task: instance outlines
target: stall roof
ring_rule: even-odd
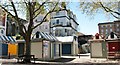
[[[14,38],[11,36],[0,35],[0,41],[10,42],[14,43],[12,42],[16,42]]]
[[[66,36],[64,37],[56,37],[59,41],[64,42],[73,42],[74,37],[72,36]]]
[[[41,32],[39,32],[39,36],[40,34],[39,38],[51,41],[58,41],[58,39],[54,36],[47,33]],[[35,35],[33,38],[35,39]]]
[[[116,40],[120,39],[118,35],[119,34],[117,34],[114,32],[113,31],[114,38],[111,38],[111,34],[107,34],[109,35],[104,39],[109,40]]]

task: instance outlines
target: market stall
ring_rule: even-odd
[[[106,38],[107,46],[107,54],[108,54],[107,58],[110,59],[110,58],[115,59],[120,59],[120,39],[117,34],[114,33],[114,32],[110,32],[112,33]]]
[[[10,57],[8,58],[13,57],[17,56],[17,44],[15,40],[12,36],[7,36],[1,35],[0,38],[0,47],[1,45],[0,50],[1,48],[0,53],[0,57],[3,58],[7,58]]]
[[[41,59],[46,60],[58,58],[62,55],[59,54],[61,54],[60,49],[60,42],[53,36],[46,33],[40,32],[37,34],[36,34],[32,40],[31,47],[31,54],[34,55],[36,56],[34,57]]]
[[[89,40],[90,44],[91,58],[107,58],[107,51],[105,39],[101,39],[103,38],[97,33],[93,39]]]

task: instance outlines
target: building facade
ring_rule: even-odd
[[[50,22],[48,21],[46,22],[44,22],[33,30],[32,34],[34,34],[38,31],[46,33],[48,33],[49,35],[50,31]],[[37,15],[39,16],[35,18],[34,21],[34,26],[40,23],[44,16],[45,15]]]
[[[77,32],[77,28],[79,24],[76,22],[76,17],[71,11],[62,9],[63,10],[60,10],[56,12],[56,11],[51,13],[50,22],[50,32],[54,35],[59,37],[60,36],[71,36]]]
[[[120,36],[120,20],[119,20],[112,22],[100,23],[98,25],[99,30],[99,34],[104,37],[107,35],[108,35],[112,32],[114,32],[118,35]]]
[[[0,10],[0,35],[6,35],[6,15],[7,15],[5,11],[4,10],[3,11],[1,7]]]
[[[120,36],[120,20],[116,20],[118,21],[114,21],[114,28],[117,35]]]

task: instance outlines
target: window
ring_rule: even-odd
[[[108,29],[106,29],[106,34],[108,34]]]
[[[55,15],[59,15],[59,11],[55,13],[57,14]]]
[[[103,26],[103,28],[106,28],[106,26]]]
[[[102,34],[103,33],[103,29],[101,29]]]
[[[65,29],[65,32],[67,32],[67,29]]]
[[[107,28],[108,28],[108,25],[104,26]]]
[[[110,29],[110,32],[112,32],[112,29]]]
[[[112,27],[112,24],[110,24],[110,27]]]
[[[1,31],[2,35],[4,32],[2,29]]]
[[[103,25],[99,26],[102,28],[103,28]]]
[[[48,26],[46,24],[45,29],[48,29]]]
[[[61,25],[63,25],[63,22],[61,22]]]
[[[56,24],[59,24],[59,19],[57,19],[56,22]]]
[[[39,26],[39,29],[41,29],[41,26]]]
[[[117,27],[119,27],[119,24],[117,24]]]
[[[119,31],[119,28],[117,28],[117,31]]]
[[[55,22],[53,22],[53,25],[55,25]]]

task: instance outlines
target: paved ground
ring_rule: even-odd
[[[120,61],[114,60],[110,60],[98,58],[90,58],[90,55],[88,54],[83,54],[82,56],[82,53],[79,59],[79,56],[62,56],[62,58],[54,60],[48,61],[36,61],[35,63],[38,65],[120,65]],[[19,65],[17,62],[16,64],[17,60],[15,59],[0,59],[0,63],[3,65],[4,65],[8,64],[6,65],[10,64],[8,65],[14,65],[18,64]],[[26,63],[25,65],[27,65]],[[29,63],[28,65],[30,65]]]

